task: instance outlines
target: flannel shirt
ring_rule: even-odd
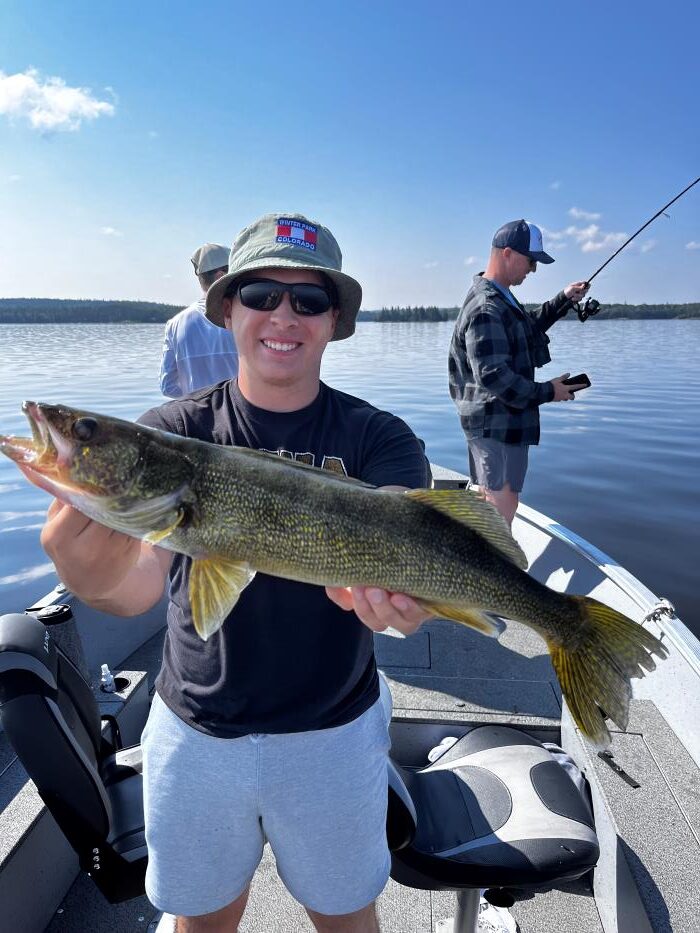
[[[546,331],[555,321],[566,314],[568,300],[563,292],[533,311],[528,311],[521,305],[513,306],[498,288],[480,274],[475,277],[456,322],[449,353],[449,388],[467,438],[491,438],[512,445],[530,445],[539,443],[540,433],[539,405],[553,400],[554,390],[550,382],[534,382],[534,370],[550,361]]]

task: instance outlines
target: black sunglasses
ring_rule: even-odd
[[[289,284],[267,279],[246,280],[237,286],[234,293],[245,307],[262,311],[271,311],[279,306],[285,294],[289,294],[291,306],[295,313],[301,315],[318,315],[327,312],[334,304],[334,297],[330,289],[320,285],[303,283]]]

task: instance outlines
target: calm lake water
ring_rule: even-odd
[[[572,529],[621,563],[656,594],[670,598],[684,622],[700,636],[700,595],[697,584],[697,566],[700,555],[700,321],[647,321],[559,322],[550,332],[554,363],[539,372],[540,381],[565,372],[587,372],[594,384],[573,402],[547,405],[542,408],[542,443],[532,450],[523,501]],[[23,399],[62,402],[130,419],[163,400],[158,387],[162,325],[1,325],[2,361],[0,368],[0,433],[27,435],[27,424],[19,408]],[[424,440],[431,461],[464,472],[466,468],[466,444],[447,389],[446,358],[453,324],[360,324],[354,338],[328,347],[322,375],[327,383],[401,415]],[[49,496],[27,483],[4,456],[0,460],[0,612],[21,610],[56,585],[53,570],[38,541]]]

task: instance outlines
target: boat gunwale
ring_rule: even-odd
[[[660,599],[629,571],[607,554],[594,545],[565,526],[529,506],[519,503],[517,517],[572,548],[597,566],[614,583],[640,607],[646,617],[659,607]],[[700,677],[700,641],[674,612],[672,615],[661,615],[656,618],[656,623],[689,665],[695,674]]]

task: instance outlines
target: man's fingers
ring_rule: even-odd
[[[61,526],[63,530],[71,533],[76,537],[95,524],[92,520],[76,509],[71,506],[64,505],[61,509],[57,510],[56,515],[56,520]],[[105,526],[96,526],[102,528]]]
[[[374,631],[381,632],[390,627],[405,634],[411,634],[431,615],[411,598],[403,594],[391,593],[376,587],[366,587],[338,588],[326,587],[328,598],[345,610],[354,610],[359,619],[368,627]]]
[[[375,588],[363,588],[357,587],[352,590],[355,611],[365,625],[378,632],[384,631],[390,625],[390,621],[384,621],[384,617],[387,613],[387,607],[390,607],[388,597],[385,591]]]
[[[47,512],[47,519],[50,520],[60,513],[60,512],[64,507],[64,503],[57,499],[53,499],[49,505]]]
[[[328,598],[345,611],[349,611],[353,609],[354,605],[352,593],[349,588],[335,587],[326,587],[326,591]]]
[[[404,634],[411,634],[431,615],[412,599],[404,594],[392,593],[376,588],[368,588],[363,592],[353,591],[356,599],[356,610],[364,622],[375,631],[383,631],[387,628],[391,627]]]
[[[390,601],[393,607],[400,612],[406,621],[417,626],[423,623],[427,619],[432,615],[414,600],[402,594],[391,594]]]
[[[47,521],[40,532],[40,540],[43,548],[52,559],[57,558],[61,549],[66,543],[71,544],[92,524],[91,520],[73,508],[54,501],[49,507]]]

